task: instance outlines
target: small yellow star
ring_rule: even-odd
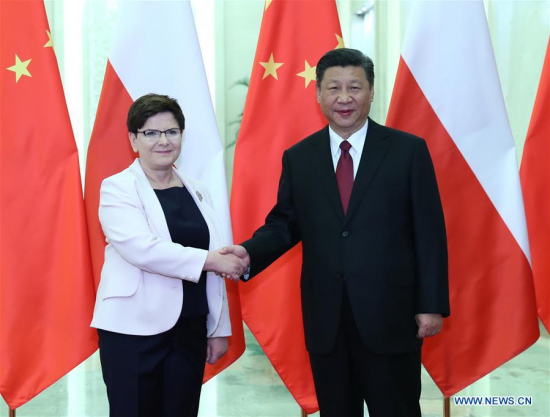
[[[48,30],[46,30],[48,37],[49,40],[48,41],[43,47],[52,47],[53,49],[53,40],[51,34],[52,33]]]
[[[16,73],[16,82],[18,82],[22,75],[25,75],[29,77],[32,77],[27,68],[31,61],[31,59],[28,60],[23,62],[20,59],[16,53],[15,58],[15,65],[11,66],[6,69]]]
[[[278,63],[274,61],[273,53],[272,53],[268,62],[260,62],[260,66],[261,64],[265,69],[265,71],[262,79],[264,79],[269,75],[273,76],[276,80],[278,80],[277,69],[283,65],[285,63]]]
[[[306,59],[305,61],[305,70],[300,73],[296,74],[297,75],[304,78],[305,82],[305,88],[307,88],[310,82],[315,80],[316,79],[316,75],[315,70],[316,72],[316,66],[312,67],[311,67],[307,61]]]
[[[272,1],[273,0],[266,0],[265,7],[264,11],[267,10],[270,5]]]
[[[342,37],[337,34],[335,34],[336,37],[338,42],[337,47],[336,45],[335,49],[345,48],[344,42]]]

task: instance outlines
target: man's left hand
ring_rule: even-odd
[[[422,338],[434,336],[440,332],[442,327],[443,321],[441,314],[417,314],[415,317],[418,327],[419,327],[417,335],[418,338]]]

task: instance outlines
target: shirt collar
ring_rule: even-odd
[[[356,132],[351,135],[347,140],[352,146],[351,150],[357,152],[357,154],[361,155],[363,150],[366,136],[368,128],[368,118],[364,125]],[[332,156],[335,157],[340,149],[340,144],[344,139],[337,134],[329,125],[329,132],[331,152]]]

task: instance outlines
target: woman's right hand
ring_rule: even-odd
[[[218,251],[209,251],[204,265],[203,270],[217,273],[218,275],[229,276],[233,281],[238,281],[240,276],[247,270],[248,266],[247,262],[244,260],[231,253],[222,254]]]

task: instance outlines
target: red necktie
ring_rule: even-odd
[[[345,216],[346,215],[352,190],[354,177],[353,176],[353,161],[349,151],[351,145],[346,139],[340,143],[341,154],[336,169],[336,178],[339,190],[342,205]]]

